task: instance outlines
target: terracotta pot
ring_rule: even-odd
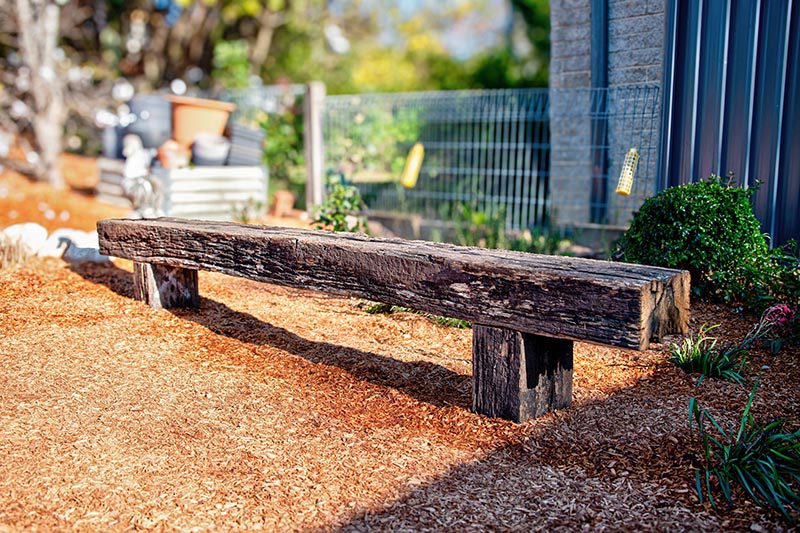
[[[188,148],[198,134],[207,134],[219,136],[223,134],[229,115],[235,108],[235,104],[226,102],[173,95],[167,98],[172,104],[173,126],[173,138],[181,145]]]
[[[294,194],[285,190],[275,191],[274,198],[274,217],[281,217],[290,216],[292,213],[296,199]]]

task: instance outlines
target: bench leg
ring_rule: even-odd
[[[570,405],[572,397],[573,341],[528,334],[512,330],[473,324],[473,410],[479,414],[521,422],[540,416],[550,411]]]
[[[200,302],[198,288],[198,274],[197,270],[169,266],[161,264],[134,262],[134,296],[136,300],[144,301],[154,309],[181,307],[198,307]]]

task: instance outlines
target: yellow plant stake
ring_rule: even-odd
[[[411,189],[416,185],[421,167],[424,157],[424,146],[420,143],[416,143],[411,148],[407,157],[400,182],[405,188]]]
[[[622,165],[618,184],[615,192],[622,196],[627,196],[631,194],[635,174],[640,156],[636,148],[631,148],[628,152]]]

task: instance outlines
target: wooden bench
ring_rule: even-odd
[[[463,247],[428,242],[371,238],[359,235],[164,218],[155,220],[105,220],[98,223],[100,249],[103,254],[134,260],[135,297],[155,307],[195,307],[199,305],[197,270],[209,270],[276,284],[362,298],[473,322],[473,409],[480,414],[522,421],[571,404],[574,340],[639,350],[646,350],[651,340],[670,333],[686,333],[688,323],[690,282],[688,272],[629,264]]]

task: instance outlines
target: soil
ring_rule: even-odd
[[[725,423],[734,424],[751,389],[710,379],[702,384],[667,361],[665,343],[643,353],[576,343],[573,406],[521,425],[471,414],[471,332],[439,325],[415,313],[367,314],[361,302],[201,272],[201,309],[155,311],[132,299],[131,263],[71,267],[57,259],[35,260],[0,272],[0,529],[167,530],[489,530],[787,530],[790,525],[739,496],[735,509],[717,511],[697,503],[692,487],[698,447],[686,421],[689,398],[695,395]],[[0,226],[25,221],[91,229],[97,219],[124,214],[80,191],[54,192],[8,171],[0,176]],[[775,356],[758,349],[751,354],[747,376],[762,381],[754,410],[759,418],[786,417],[796,428],[800,411],[800,352],[791,346]],[[719,337],[733,340],[748,331],[752,321],[720,306],[694,305],[692,324],[719,323]],[[76,158],[66,165],[89,183],[92,161]],[[70,211],[69,224],[51,224],[38,202],[57,212]]]

